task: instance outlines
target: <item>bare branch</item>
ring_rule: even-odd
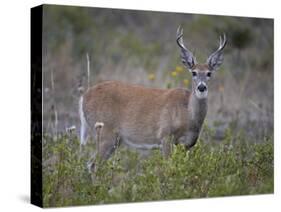
[[[90,86],[90,64],[89,55],[87,52],[86,56],[87,60],[87,72],[88,84],[87,85],[89,89]]]

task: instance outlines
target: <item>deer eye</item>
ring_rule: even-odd
[[[211,72],[207,72],[207,77],[211,77]]]
[[[197,76],[197,72],[193,71],[192,70],[192,75],[193,77]]]

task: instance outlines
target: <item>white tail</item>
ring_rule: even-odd
[[[81,145],[85,145],[87,142],[88,125],[87,124],[83,110],[83,96],[81,96],[79,102],[79,114],[81,123],[80,134],[80,143]]]
[[[222,51],[226,44],[226,38],[220,39],[220,44],[218,49],[208,57],[206,64],[197,64],[196,60],[193,55],[185,46],[182,39],[183,31],[179,28],[177,32],[177,37],[176,41],[180,48],[182,61],[192,75],[192,92],[182,88],[170,89],[155,89],[114,81],[109,81],[98,84],[89,89],[80,99],[81,137],[81,144],[86,144],[87,124],[90,129],[95,130],[95,125],[98,121],[103,123],[102,138],[99,145],[100,157],[105,160],[113,153],[117,144],[121,143],[136,148],[148,149],[155,148],[162,148],[163,152],[166,157],[171,153],[171,137],[175,144],[182,144],[189,148],[195,145],[200,133],[203,122],[207,112],[207,107],[208,81],[211,77],[212,73],[221,65],[223,59],[222,55]]]

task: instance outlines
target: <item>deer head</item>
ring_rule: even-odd
[[[227,42],[225,34],[222,36],[220,36],[219,46],[217,50],[212,53],[208,58],[206,63],[204,64],[197,64],[196,58],[193,55],[191,51],[186,48],[183,42],[183,29],[179,26],[177,30],[177,37],[176,41],[180,48],[181,52],[181,59],[183,63],[186,67],[192,74],[192,90],[196,97],[200,99],[206,98],[208,93],[208,88],[207,83],[211,77],[212,73],[218,69],[222,63],[223,61],[223,50],[226,45]]]

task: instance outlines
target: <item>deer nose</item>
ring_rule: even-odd
[[[201,84],[198,86],[198,90],[201,92],[205,92],[203,91],[207,90],[207,87],[203,84]]]

